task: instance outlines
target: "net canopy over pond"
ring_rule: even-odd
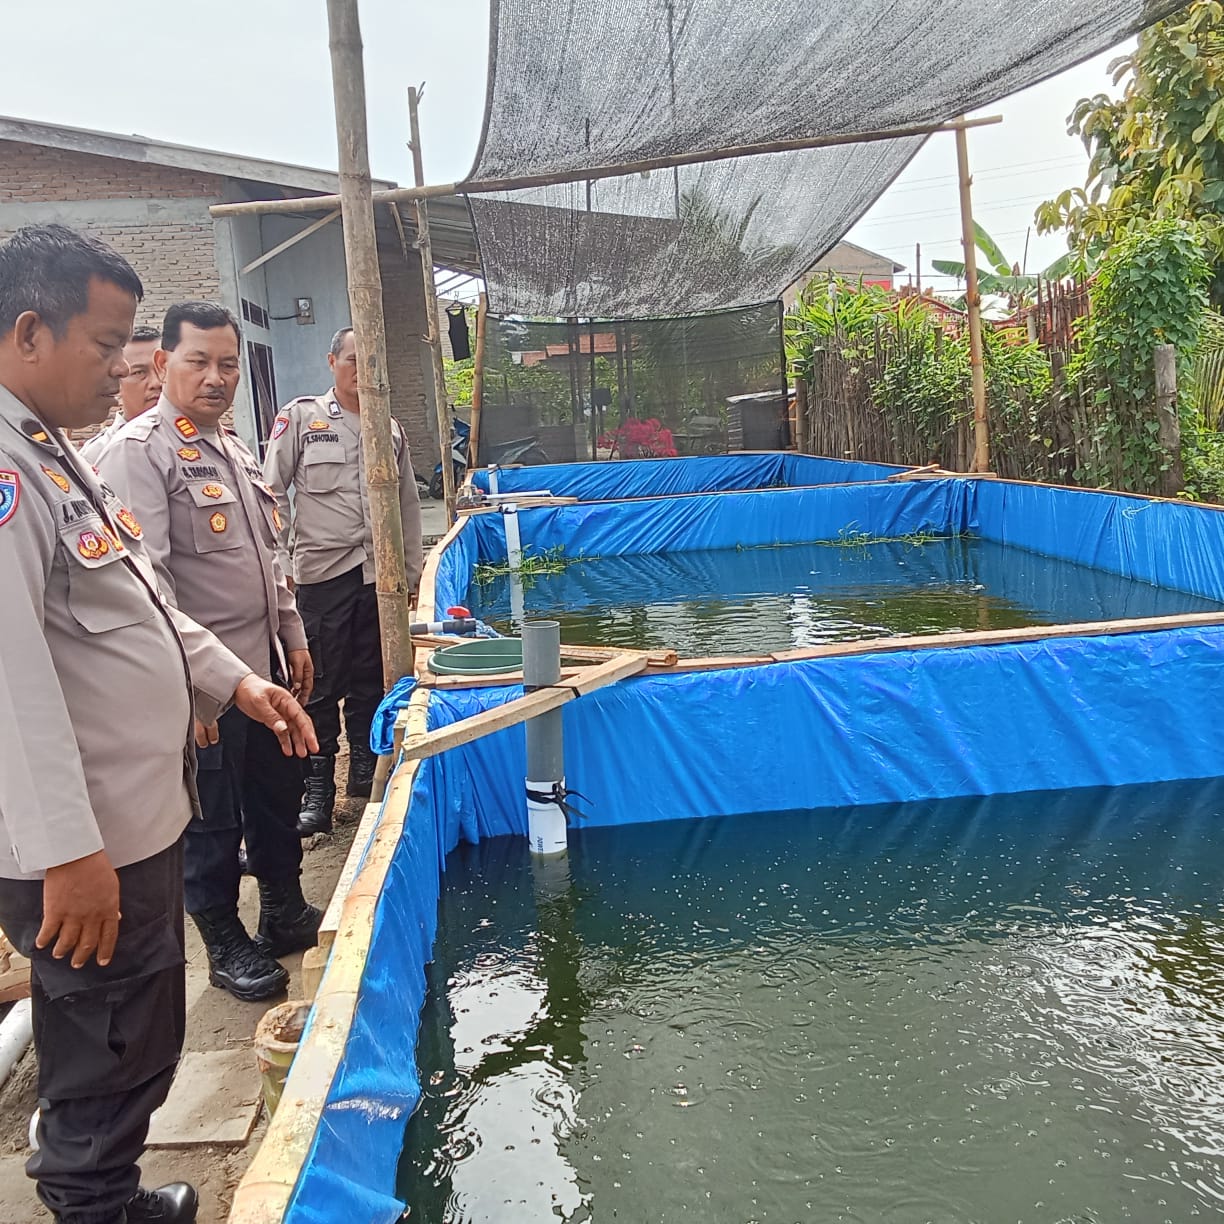
[[[1039,0],[1019,5],[998,0],[850,0],[801,4],[786,0],[492,0],[489,86],[481,145],[471,177],[479,180],[580,170],[780,141],[855,136],[949,121],[1059,72],[1115,44],[1179,7],[1159,0]],[[776,299],[844,235],[914,156],[922,136],[767,154],[470,198],[493,312],[503,314],[622,319],[698,313]]]
[[[759,306],[695,316],[601,323],[540,322],[489,316],[486,329],[479,462],[564,463],[608,453],[619,459],[724,453],[728,450],[784,449],[789,443],[781,308],[776,301]]]

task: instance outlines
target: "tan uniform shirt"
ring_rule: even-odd
[[[263,482],[258,465],[239,439],[226,431],[198,428],[163,396],[156,407],[127,423],[102,456],[98,470],[130,505],[144,527],[146,547],[167,598],[214,634],[255,673],[269,679],[273,651],[306,649],[306,634],[274,550],[280,516],[273,493]]]
[[[103,452],[115,438],[127,422],[120,408],[115,414],[111,422],[95,436],[82,443],[79,449],[79,454],[89,463],[96,466]]]
[[[365,583],[374,582],[374,557],[359,415],[345,411],[337,401],[333,390],[319,397],[301,397],[282,408],[274,421],[262,472],[277,495],[283,526],[279,537],[282,565],[291,568],[296,582],[310,584],[332,579],[360,565]],[[410,452],[399,423],[392,419],[392,434],[398,469],[408,590],[417,589],[423,563],[420,503]],[[294,488],[291,528],[288,489]]]
[[[212,721],[250,669],[189,618],[164,604],[144,549],[139,521],[77,455],[63,434],[45,429],[17,399],[0,386],[0,706],[0,878],[38,878],[44,870],[104,849],[116,868],[151,857],[176,842],[198,802],[195,796],[192,682],[202,718]]]

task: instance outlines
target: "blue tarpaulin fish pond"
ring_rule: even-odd
[[[1224,774],[1224,747],[1214,719],[1224,658],[1224,609],[1177,617],[1027,629],[987,635],[875,641],[779,657],[642,674],[565,705],[566,780],[586,797],[584,823],[590,827],[1210,778]],[[580,498],[578,503],[517,510],[523,552],[609,557],[803,544],[840,538],[849,529],[887,540],[914,535],[976,538],[1224,604],[1224,514],[1212,508],[1122,495],[972,478],[895,479],[898,469],[776,455],[535,468],[500,472],[498,484]],[[382,810],[385,868],[346,1038],[285,1218],[296,1224],[400,1220],[405,1205],[396,1194],[396,1168],[408,1119],[418,1101],[417,1033],[446,854],[460,842],[526,832],[523,727],[505,729],[422,762],[402,764]],[[506,562],[506,518],[497,511],[470,515],[430,564],[423,604],[438,609],[466,601],[476,564]],[[442,727],[522,695],[520,684],[435,688],[428,697],[428,727]],[[376,724],[377,750],[388,752],[393,710]],[[335,956],[319,996],[326,999]]]

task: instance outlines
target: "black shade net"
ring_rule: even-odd
[[[491,0],[492,40],[486,122],[474,180],[579,169],[779,140],[864,134],[950,120],[1050,76],[1110,46],[1179,7],[1150,0],[947,0],[938,6],[919,0],[632,0]],[[774,153],[553,187],[470,197],[492,308],[500,313],[636,318],[701,312],[777,297],[845,234],[915,154],[921,136],[795,152]]]
[[[613,322],[535,322],[489,316],[486,324],[479,462],[532,464],[612,457],[628,458],[781,448],[789,444],[780,305],[771,304],[695,317]]]

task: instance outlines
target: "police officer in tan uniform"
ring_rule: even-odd
[[[146,545],[168,599],[212,631],[258,675],[287,680],[303,701],[309,699],[313,673],[306,635],[274,550],[279,511],[254,459],[240,440],[219,423],[233,401],[240,373],[239,325],[224,307],[203,301],[173,305],[164,319],[161,348],[154,358],[165,389],[158,406],[126,425],[102,456],[98,467],[143,523]],[[286,989],[289,974],[274,958],[314,945],[321,912],[303,899],[300,882],[302,848],[295,829],[304,782],[298,764],[282,757],[272,736],[233,709],[214,727],[199,728],[199,777],[203,817],[188,826],[185,861],[186,908],[201,932],[209,957],[211,982],[246,1002],[268,998]],[[252,940],[239,918],[239,843],[245,838],[248,864],[259,885],[260,913],[257,936]]]
[[[349,796],[370,796],[376,759],[368,746],[371,720],[384,693],[370,517],[361,441],[355,341],[351,327],[334,336],[328,358],[336,383],[324,396],[300,398],[283,407],[274,422],[264,461],[264,476],[278,496],[282,566],[291,571],[316,666],[314,695],[307,707],[319,736],[320,756],[311,758],[297,831],[304,836],[331,828],[335,795],[334,762],[338,747],[341,700],[350,755],[347,789]],[[409,449],[398,423],[392,419],[392,433],[398,467],[407,582],[411,592],[418,587],[422,566],[422,539],[419,497]],[[288,489],[294,489],[291,524]]]
[[[260,678],[205,630],[162,601],[137,518],[76,454],[63,432],[103,421],[127,367],[122,356],[143,287],[129,264],[110,249],[59,225],[23,229],[0,249],[0,572],[5,576],[0,618],[0,923],[17,948],[30,958],[40,1106],[38,1149],[26,1166],[42,1201],[60,1224],[189,1224],[197,1218],[197,1195],[186,1183],[141,1190],[138,1165],[151,1113],[166,1097],[182,1045],[185,1021],[181,835],[195,808],[192,685],[198,718],[211,719],[231,700],[302,757],[316,746],[308,721],[289,693]]]
[[[134,419],[155,406],[161,395],[161,381],[154,365],[153,357],[160,343],[160,330],[147,326],[138,326],[124,350],[123,356],[129,372],[120,382],[119,401],[113,420],[105,429],[81,445],[80,454],[90,463],[96,465],[101,455],[127,422]]]

